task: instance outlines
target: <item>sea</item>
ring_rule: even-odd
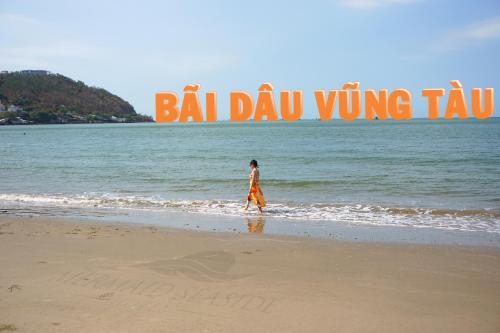
[[[105,124],[0,126],[0,213],[5,215],[28,216],[78,217],[108,220],[120,220],[178,226],[175,221],[183,221],[181,227],[209,230],[244,230],[248,219],[265,219],[275,233],[288,233],[292,230],[305,235],[335,235],[335,228],[364,229],[379,233],[386,228],[409,231],[418,229],[484,235],[497,242],[500,232],[500,117],[483,120],[438,120],[416,119],[405,121],[333,121],[303,120],[295,122],[255,122]],[[254,208],[244,211],[248,188],[249,162],[252,158],[259,161],[262,188],[268,204],[262,216]],[[234,228],[235,221],[243,221],[241,227]]]

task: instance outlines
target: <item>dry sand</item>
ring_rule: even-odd
[[[369,243],[243,234],[196,232],[139,225],[99,222],[85,222],[54,219],[0,217],[0,332],[175,332],[476,332],[500,332],[500,252],[499,248]]]

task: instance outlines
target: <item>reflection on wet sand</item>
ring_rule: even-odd
[[[254,218],[247,218],[246,221],[247,219],[248,232],[251,233],[263,233],[264,230],[265,220],[263,217],[258,217]]]

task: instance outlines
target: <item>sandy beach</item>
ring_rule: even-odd
[[[141,225],[42,218],[0,217],[0,331],[39,332],[498,332],[500,328],[500,249],[491,247],[471,247],[355,242],[248,234],[200,232]]]
[[[108,1],[0,1],[0,289],[0,333],[500,333],[500,111],[493,101],[500,90],[500,1],[351,0],[278,2],[274,1],[128,1],[121,5]]]

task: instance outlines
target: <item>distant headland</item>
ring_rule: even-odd
[[[49,124],[135,122],[154,122],[153,117],[137,114],[132,105],[121,98],[101,88],[87,86],[84,82],[71,79],[62,75],[43,70],[25,70],[21,71],[11,72],[4,71],[0,72],[0,125],[15,124]]]

